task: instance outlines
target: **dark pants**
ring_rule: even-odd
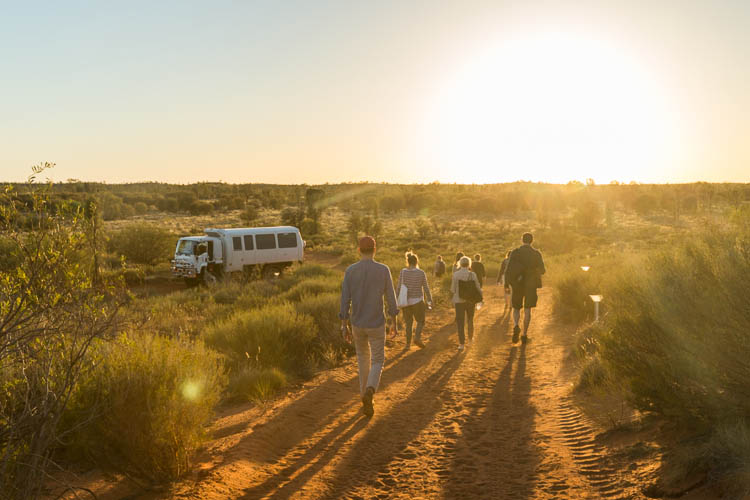
[[[473,339],[473,323],[475,308],[475,304],[470,302],[465,302],[463,303],[455,303],[456,319],[459,340],[459,344],[465,344],[465,340],[464,325],[466,324],[469,341]]]
[[[410,345],[412,338],[412,334],[413,320],[416,320],[417,325],[415,335],[416,340],[421,340],[421,334],[425,321],[425,310],[426,306],[424,300],[416,304],[402,308],[403,319],[405,324],[406,336],[406,343]]]

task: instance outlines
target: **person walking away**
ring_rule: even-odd
[[[423,330],[425,322],[425,312],[427,308],[432,306],[432,299],[425,272],[418,265],[418,256],[410,251],[405,254],[407,268],[403,268],[400,273],[397,288],[400,292],[402,284],[407,290],[407,306],[402,308],[403,320],[405,324],[406,340],[405,350],[409,350],[411,346],[413,322],[416,318],[416,328],[414,336],[414,344],[423,349],[425,346],[421,339],[421,334]]]
[[[476,254],[473,261],[471,265],[471,269],[476,275],[481,288],[483,285],[483,281],[486,275],[486,271],[484,266],[481,260],[481,254]]]
[[[390,271],[387,266],[374,260],[376,241],[370,236],[364,236],[359,242],[360,261],[349,266],[346,270],[342,286],[340,311],[341,327],[345,339],[350,342],[353,338],[357,356],[363,413],[370,418],[374,414],[373,397],[378,388],[385,359],[386,321],[384,313],[384,297],[387,304],[388,313],[391,318],[391,332],[394,337],[398,333],[396,320],[398,309]]]
[[[462,256],[459,262],[459,269],[453,274],[451,285],[452,299],[455,309],[457,330],[459,342],[458,351],[464,351],[466,339],[464,329],[466,325],[469,343],[473,340],[473,331],[474,327],[473,322],[475,308],[475,304],[482,300],[471,301],[461,296],[461,282],[474,282],[476,286],[476,290],[478,294],[480,289],[478,280],[475,273],[470,271],[471,259],[466,256]]]
[[[537,289],[542,287],[541,277],[546,271],[541,253],[531,246],[533,239],[533,235],[527,232],[522,235],[522,245],[511,252],[505,274],[506,282],[510,283],[512,290],[511,300],[513,309],[514,328],[513,333],[513,343],[517,342],[520,331],[519,325],[521,308],[524,308],[524,325],[521,340],[524,343],[528,341],[528,331],[531,319],[531,309],[536,307],[538,298]]]
[[[457,252],[455,260],[453,267],[453,271],[454,273],[460,269],[460,259],[465,255],[461,252]]]
[[[446,266],[441,255],[438,255],[435,264],[434,269],[434,273],[433,273],[436,278],[440,278],[445,274],[446,270]]]
[[[501,264],[497,279],[497,285],[503,285],[504,289],[505,302],[504,311],[510,308],[511,290],[510,284],[507,282],[505,274],[507,269],[507,265],[512,251],[508,251],[504,259]]]

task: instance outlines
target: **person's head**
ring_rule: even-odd
[[[360,253],[362,257],[373,257],[375,253],[376,247],[376,243],[374,238],[370,236],[365,236],[360,238],[358,248]]]
[[[481,261],[481,255],[479,254],[475,254],[474,259],[475,262]]]
[[[459,261],[460,267],[463,268],[469,268],[471,265],[471,259],[467,256],[462,256]]]
[[[418,256],[414,253],[410,251],[407,251],[405,255],[407,266],[412,267],[417,267],[418,265]]]
[[[522,238],[522,242],[525,244],[531,244],[533,241],[533,237],[532,233],[528,232],[527,232],[523,234]]]
[[[456,255],[456,262],[459,262],[462,257],[464,257],[464,254],[462,252],[458,252]]]
[[[442,261],[443,259],[441,255],[438,255],[437,257],[437,261]]]

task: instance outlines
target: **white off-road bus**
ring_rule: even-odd
[[[210,283],[233,273],[258,274],[265,278],[279,276],[285,268],[303,260],[305,243],[302,239],[298,228],[290,226],[225,229],[205,229],[204,235],[179,238],[172,263],[172,275],[184,278],[187,284],[195,284],[201,281]]]

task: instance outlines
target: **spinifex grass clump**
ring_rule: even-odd
[[[324,364],[331,366],[336,366],[349,354],[353,354],[353,349],[351,345],[344,342],[341,336],[338,315],[340,304],[340,295],[337,291],[315,295],[308,295],[302,296],[299,302],[295,303],[295,308],[300,312],[313,318],[318,331],[318,343],[315,353]]]
[[[292,302],[300,301],[303,296],[308,296],[323,293],[336,292],[341,290],[341,278],[337,276],[331,276],[327,277],[319,277],[303,280],[291,287],[282,297]]]
[[[279,368],[288,373],[307,373],[316,337],[315,325],[311,317],[298,312],[292,304],[283,303],[263,307],[253,310],[239,312],[226,319],[206,328],[204,335],[207,342],[227,356],[234,368],[245,367],[249,361],[253,366],[261,368]]]
[[[639,409],[660,414],[698,435],[704,436],[703,445],[692,446],[690,467],[702,467],[725,477],[734,477],[750,486],[750,448],[737,444],[750,442],[746,437],[750,432],[750,294],[750,238],[737,232],[714,231],[656,255],[641,267],[621,276],[609,291],[611,317],[608,328],[599,338],[599,355],[609,376],[627,386],[633,404]]]
[[[97,344],[92,355],[96,368],[88,379],[80,385],[66,419],[67,424],[74,425],[80,420],[79,413],[85,415],[95,409],[94,418],[75,433],[69,450],[149,483],[158,483],[177,478],[189,470],[191,457],[205,437],[205,426],[211,418],[226,381],[219,355],[204,346],[202,342],[186,342],[152,335],[132,336],[122,335],[117,341]]]
[[[750,410],[750,315],[748,287],[750,280],[750,241],[729,233],[713,233],[661,253],[649,260],[643,268],[622,277],[611,292],[613,318],[611,334],[603,336],[602,354],[614,370],[629,383],[636,403],[640,408],[655,411],[682,419],[709,423],[746,415]]]

